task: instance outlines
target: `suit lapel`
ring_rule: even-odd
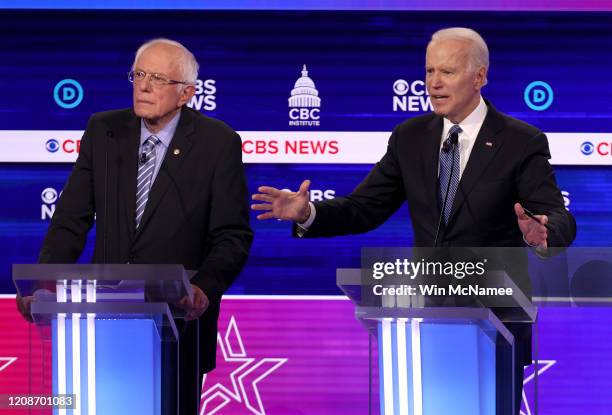
[[[454,200],[449,223],[451,223],[473,188],[503,144],[503,140],[500,139],[498,134],[504,127],[505,123],[502,117],[489,102],[485,100],[488,107],[488,112],[474,144],[466,166],[461,178]]]
[[[128,235],[133,236],[135,231],[135,200],[136,192],[137,164],[138,150],[140,143],[140,119],[132,113],[123,130],[117,136],[122,138],[119,141],[119,154],[123,155],[120,170],[119,196],[124,224],[128,231]]]
[[[194,129],[194,123],[193,116],[187,109],[183,108],[181,114],[178,126],[167,150],[161,167],[153,183],[145,209],[136,236],[137,239],[147,224],[173,179],[180,170],[182,164],[191,148]]]
[[[431,201],[431,210],[434,223],[436,223],[439,214],[438,197],[438,170],[439,150],[443,127],[443,119],[438,116],[434,116],[427,126],[423,146],[424,151],[422,160],[423,166],[423,174],[427,195],[427,200]]]

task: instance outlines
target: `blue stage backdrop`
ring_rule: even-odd
[[[471,27],[482,33],[492,51],[489,83],[482,92],[498,109],[550,132],[554,160],[558,158],[557,177],[568,209],[578,218],[577,246],[610,245],[612,169],[610,124],[612,80],[608,73],[611,65],[612,13],[505,12],[427,12],[373,11],[368,12],[270,11],[5,11],[0,12],[0,60],[0,135],[1,153],[19,152],[13,160],[0,154],[0,169],[0,293],[14,293],[10,272],[10,263],[35,261],[57,197],[70,171],[70,163],[53,163],[53,157],[76,157],[78,131],[83,130],[92,112],[131,106],[131,86],[126,78],[138,45],[151,38],[167,37],[179,40],[193,51],[201,64],[198,93],[190,105],[233,126],[244,138],[269,134],[331,136],[349,133],[380,133],[366,145],[383,144],[394,126],[403,120],[431,110],[424,86],[424,49],[433,30],[458,25]],[[318,240],[292,240],[288,223],[252,221],[256,236],[249,263],[230,292],[240,294],[339,294],[335,286],[335,268],[358,266],[361,246],[409,246],[413,239],[405,205],[381,228],[366,235]],[[312,179],[313,199],[330,198],[350,192],[368,172],[374,160],[361,161],[338,154],[334,162],[311,164],[303,154],[293,159],[278,157],[271,163],[247,163],[250,192],[263,184],[295,189],[304,178]],[[294,126],[289,100],[293,86],[305,69],[322,100],[317,112],[306,114],[303,125]],[[91,243],[81,259],[86,262],[91,256]],[[37,147],[29,147],[29,140],[40,141]],[[261,152],[272,153],[269,142]],[[245,148],[245,160],[254,148]],[[33,157],[40,150],[46,159]]]

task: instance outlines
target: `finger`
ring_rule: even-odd
[[[256,194],[252,195],[252,200],[256,200],[261,201],[270,202],[270,203],[274,201],[275,199],[275,198],[269,195],[263,194]]]
[[[298,194],[302,196],[306,195],[308,191],[309,187],[311,183],[310,180],[304,180],[300,186],[299,191],[298,189]]]
[[[514,208],[515,213],[518,219],[523,220],[529,219],[530,218],[526,215],[522,206],[520,203],[515,203]]]
[[[251,207],[252,210],[272,210],[272,205],[270,204],[252,204]]]
[[[273,212],[268,212],[258,215],[257,218],[259,220],[264,220],[276,218],[276,217]]]
[[[258,189],[259,192],[262,193],[268,194],[272,196],[275,196],[277,195],[282,191],[273,187],[265,186],[260,186]]]
[[[185,320],[189,320],[187,321],[193,320],[198,318],[202,315],[203,311],[204,310],[198,309],[194,309],[187,313],[185,317]]]
[[[536,245],[541,245],[547,240],[547,236],[548,236],[546,229],[545,231],[535,233],[534,236],[533,236],[536,242]]]
[[[204,301],[204,296],[198,294],[194,300],[194,306],[196,310],[199,310],[203,308],[205,300]]]
[[[535,215],[538,219],[541,224],[544,225],[548,223],[548,216],[546,215]]]
[[[543,236],[547,236],[547,230],[544,226],[536,224],[534,228],[533,227],[529,233],[530,237],[531,236],[534,238],[539,239],[543,237]]]
[[[179,307],[186,309],[190,308],[192,305],[190,300],[189,297],[185,296],[179,302]]]

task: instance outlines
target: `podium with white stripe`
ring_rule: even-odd
[[[178,395],[178,379],[169,382],[163,378],[165,370],[174,375],[174,370],[164,366],[178,364],[178,356],[171,360],[163,351],[165,344],[179,340],[174,320],[181,312],[173,306],[184,296],[193,296],[185,269],[181,265],[91,264],[22,264],[13,266],[13,278],[20,296],[34,296],[31,308],[33,319],[51,343],[52,355],[52,371],[36,369],[42,378],[31,374],[31,381],[49,385],[54,394],[74,395],[74,409],[54,409],[53,413],[60,415],[133,414],[138,413],[157,414],[176,413],[175,403]]]
[[[355,305],[355,315],[377,340],[380,411],[381,415],[515,415],[514,400],[514,337],[491,309],[484,307],[452,307],[436,304],[432,305],[415,298],[408,301],[402,298],[386,296],[379,299],[380,304],[372,306],[371,285],[364,283],[362,269],[338,269],[337,274],[337,284]],[[534,319],[536,312],[535,307],[521,299],[521,318]]]

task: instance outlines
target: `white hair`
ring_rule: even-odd
[[[485,68],[488,73],[489,65],[489,51],[485,41],[477,32],[469,28],[457,27],[452,27],[439,30],[434,33],[431,38],[430,44],[437,41],[444,40],[456,40],[465,41],[469,43],[471,49],[469,55],[470,64],[473,70],[477,70],[481,67]],[[485,77],[485,85],[487,81]]]
[[[146,42],[140,46],[136,53],[133,66],[143,52],[150,47],[159,44],[171,45],[177,47],[181,52],[178,62],[180,72],[182,77],[181,81],[189,82],[191,84],[195,84],[198,78],[199,65],[194,55],[182,44],[176,41],[164,38],[157,38]]]

